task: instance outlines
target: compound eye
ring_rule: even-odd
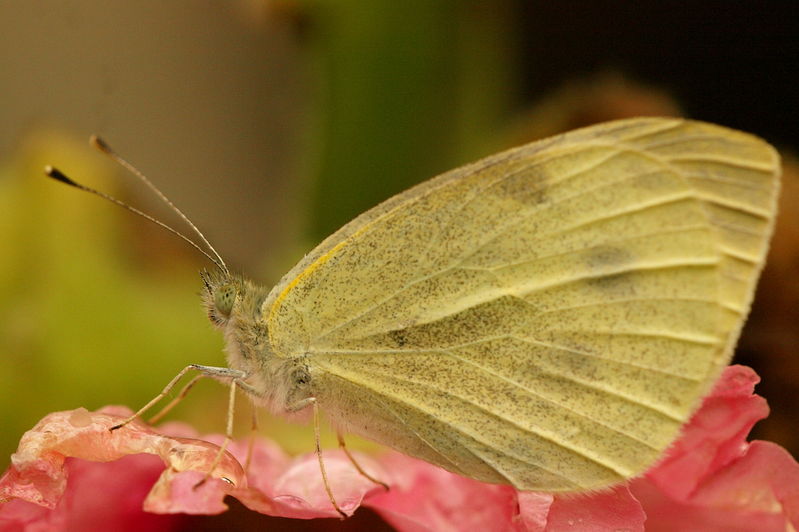
[[[219,314],[227,318],[229,317],[235,302],[238,292],[236,288],[233,284],[225,284],[216,289],[214,293],[214,305]]]

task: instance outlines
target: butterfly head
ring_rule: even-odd
[[[203,300],[210,320],[222,333],[225,339],[227,364],[230,368],[242,371],[246,374],[247,391],[259,405],[267,406],[275,412],[285,412],[287,405],[297,401],[289,395],[298,378],[294,362],[273,356],[270,345],[266,321],[263,316],[265,302],[271,290],[238,276],[220,270],[201,273],[204,285]]]
[[[211,322],[218,328],[225,328],[231,317],[234,313],[245,291],[245,284],[240,277],[220,273],[203,271],[201,275],[204,285],[203,299]]]

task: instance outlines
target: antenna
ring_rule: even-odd
[[[209,245],[215,256],[213,256],[204,250],[196,243],[183,234],[150,215],[123,202],[112,196],[77,182],[67,176],[58,169],[48,165],[44,168],[47,176],[65,184],[100,197],[125,209],[154,223],[180,238],[196,249],[223,271],[224,273],[229,275],[229,271],[222,259],[214,249]],[[203,241],[207,242],[204,237]],[[192,223],[192,226],[196,230]]]
[[[203,234],[179,208],[175,206],[169,198],[162,192],[140,171],[134,166],[115,152],[108,144],[96,135],[91,135],[89,143],[94,147],[122,166],[146,185],[186,223],[208,248],[217,259],[211,259],[224,273],[229,275],[229,271],[222,257],[210,243]],[[180,234],[173,230],[172,233]],[[114,203],[122,203],[115,200]],[[184,240],[189,240],[185,236]],[[160,225],[165,226],[162,222]],[[195,247],[199,248],[195,243]]]

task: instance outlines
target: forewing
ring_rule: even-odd
[[[437,177],[372,209],[326,240],[280,282],[268,299],[270,341],[277,356],[307,356],[319,400],[336,419],[348,419],[351,429],[452,470],[485,480],[510,483],[519,488],[557,491],[596,488],[639,474],[655,461],[673,439],[723,365],[727,363],[748,309],[772,229],[780,163],[772,147],[750,135],[701,122],[654,118],[605,123],[507,151]]]

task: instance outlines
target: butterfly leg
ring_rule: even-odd
[[[254,404],[251,403],[252,410],[251,411],[252,418],[251,423],[251,428],[250,437],[248,442],[247,455],[246,460],[244,466],[245,474],[248,474],[251,463],[255,440],[257,434],[259,423],[258,425],[257,409]]]
[[[175,398],[165,406],[157,413],[149,418],[147,421],[148,425],[153,425],[157,423],[182,400],[186,397],[188,393],[199,380],[208,376],[201,374],[196,376],[183,387]]]
[[[336,501],[329,483],[327,474],[322,455],[320,439],[320,414],[318,404],[315,397],[309,397],[298,402],[288,408],[288,412],[296,412],[302,410],[308,406],[313,406],[313,422],[315,441],[315,450],[319,464],[324,487],[327,494],[332,505],[339,514],[344,518],[348,517],[346,513],[342,510]]]
[[[367,473],[355,459],[346,446],[342,433],[337,432],[337,437],[339,446],[346,455],[357,471],[363,476],[372,482],[381,486],[387,491],[390,489],[388,484],[377,479]]]
[[[232,440],[234,420],[235,402],[236,391],[240,378],[246,374],[237,370],[229,370],[235,372],[242,376],[232,377],[230,383],[229,399],[225,437],[215,457],[204,478],[194,485],[194,489],[196,489],[210,479],[214,471],[221,461],[228,446]]]
[[[161,392],[145,405],[132,415],[127,418],[120,423],[110,428],[111,432],[123,427],[135,419],[140,416],[168,394],[180,380],[190,371],[194,370],[198,371],[205,377],[210,377],[220,379],[233,379],[234,381],[240,381],[246,377],[245,373],[241,371],[228,368],[214,367],[195,364],[191,364],[182,369],[164,388]],[[190,385],[186,386],[190,389]]]

